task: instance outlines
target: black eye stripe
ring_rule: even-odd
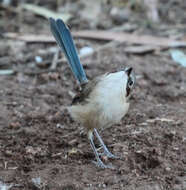
[[[131,79],[129,82],[130,87],[132,84],[133,86],[133,81]]]
[[[128,86],[132,86],[133,85],[133,81],[129,76],[127,84]]]

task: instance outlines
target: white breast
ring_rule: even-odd
[[[116,123],[120,121],[123,116],[127,113],[129,106],[129,104],[126,99],[126,90],[127,76],[124,71],[119,71],[121,72],[112,73],[104,76],[103,78],[98,84],[95,89],[91,94],[90,98],[92,103],[94,102],[95,106],[98,106],[102,111],[103,117],[109,122]]]

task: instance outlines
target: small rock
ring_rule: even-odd
[[[36,187],[41,188],[41,178],[39,177],[35,178],[32,178],[32,182]]]
[[[6,156],[12,156],[13,154],[14,153],[10,150],[6,150],[5,153]]]
[[[21,127],[21,125],[18,121],[16,122],[11,122],[9,126],[11,127],[9,128],[17,129]]]
[[[103,188],[106,188],[106,184],[103,184]]]
[[[92,47],[86,46],[80,49],[80,56],[85,56],[89,54],[93,53],[93,51],[94,51]]]
[[[66,126],[59,124],[61,123],[57,123],[56,128],[64,129],[65,127]]]
[[[165,170],[167,171],[171,171],[171,168],[170,167],[166,167]]]
[[[35,59],[36,63],[40,63],[44,61],[43,60],[41,56],[35,56]]]
[[[128,21],[130,16],[130,10],[128,9],[120,9],[116,7],[113,7],[110,12],[110,17],[111,15],[112,20],[118,24],[122,24],[124,22]]]

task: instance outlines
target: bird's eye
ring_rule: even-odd
[[[130,77],[128,81],[128,86],[131,88],[132,87],[134,83],[132,79]]]
[[[129,86],[132,86],[133,85],[133,81],[132,80],[129,82]]]

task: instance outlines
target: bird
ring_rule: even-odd
[[[112,166],[105,164],[101,156],[105,156],[108,158],[119,158],[111,153],[107,147],[104,143],[101,137],[97,131],[111,126],[120,122],[123,117],[125,116],[129,109],[131,93],[134,87],[136,79],[134,71],[132,67],[127,67],[119,71],[115,72],[108,72],[99,76],[95,77],[90,80],[88,79],[78,56],[77,50],[74,44],[72,36],[68,27],[61,19],[57,19],[49,18],[50,28],[53,35],[57,43],[62,51],[65,55],[72,72],[79,85],[81,90],[79,92],[74,98],[71,105],[67,107],[67,109],[73,119],[83,125],[87,132],[87,136],[90,143],[92,149],[95,155],[95,161],[93,161],[98,167],[103,169],[107,168],[111,168]],[[103,151],[102,153],[99,152],[94,142],[95,137],[97,138]]]

